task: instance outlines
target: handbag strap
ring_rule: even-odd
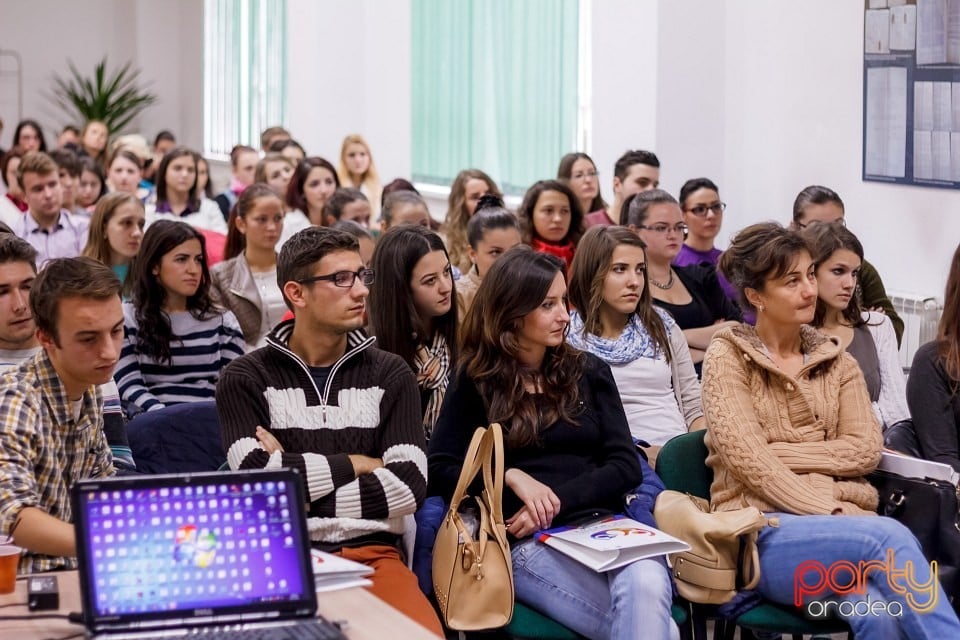
[[[504,520],[502,509],[502,498],[505,466],[502,428],[499,423],[493,423],[487,430],[486,435],[488,442],[487,455],[483,462],[484,489],[487,495],[492,519],[495,524],[502,524]]]
[[[479,427],[474,433],[468,447],[457,484],[450,503],[450,511],[455,513],[465,496],[468,487],[488,457],[483,450],[488,448],[485,427]]]

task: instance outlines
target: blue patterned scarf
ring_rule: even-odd
[[[618,338],[611,340],[584,331],[584,321],[577,309],[570,312],[570,328],[567,338],[568,343],[577,348],[594,354],[609,364],[624,364],[632,362],[641,357],[655,359],[663,356],[637,315],[633,313],[623,331]],[[665,320],[668,335],[672,324]]]

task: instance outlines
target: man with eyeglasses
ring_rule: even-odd
[[[283,246],[277,261],[277,278],[285,301],[295,317],[278,325],[267,338],[267,345],[238,359],[224,369],[217,387],[216,401],[227,459],[231,469],[293,467],[301,472],[309,501],[307,522],[312,546],[374,567],[372,593],[442,637],[440,622],[404,561],[400,548],[405,516],[414,514],[425,498],[427,465],[417,384],[413,372],[401,358],[373,347],[374,339],[363,332],[365,304],[375,273],[363,266],[357,238],[343,231],[310,226],[291,237]]]
[[[812,185],[802,190],[796,197],[793,207],[793,219],[791,225],[795,230],[801,231],[810,225],[819,222],[830,223],[836,221],[844,222],[845,212],[844,203],[836,192],[824,186]],[[905,326],[895,309],[876,268],[863,259],[858,277],[857,288],[862,308],[866,310],[878,310],[889,317],[894,328],[899,346]]]
[[[616,224],[623,224],[621,217],[621,211],[624,203],[629,196],[642,192],[658,188],[660,176],[660,161],[653,152],[642,150],[630,150],[623,154],[615,163],[613,183],[614,199],[609,211],[609,218]]]

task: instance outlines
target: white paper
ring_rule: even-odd
[[[906,69],[901,67],[867,68],[867,90],[865,150],[865,174],[894,177],[904,177],[907,129],[906,114],[907,92],[907,76]]]
[[[931,135],[931,143],[933,166],[933,178],[939,180],[950,181],[952,177],[951,166],[950,131],[934,131]]]
[[[947,7],[945,16],[946,28],[946,44],[947,62],[951,64],[960,64],[960,0],[946,0]]]
[[[893,50],[914,50],[916,45],[917,17],[915,5],[893,7],[890,9],[889,48]]]
[[[953,132],[950,134],[951,142],[951,179],[956,182],[960,182],[960,132]]]
[[[913,152],[914,172],[914,178],[919,179],[933,179],[932,135],[931,131],[914,131],[914,148]]]
[[[897,452],[883,449],[878,469],[906,477],[922,479],[928,478],[950,482],[956,486],[960,478],[950,465],[916,458]]]
[[[952,90],[951,83],[947,82],[934,82],[933,85],[933,130],[946,131],[951,130],[953,117],[951,103],[952,105]]]
[[[937,64],[947,63],[947,38],[945,22],[946,18],[946,0],[917,0],[917,14],[916,61],[918,65]]]
[[[952,83],[951,87],[952,101],[952,126],[949,128],[953,131],[960,131],[960,83]]]
[[[864,49],[865,53],[880,54],[885,54],[890,52],[890,27],[889,10],[884,9],[882,10],[869,10],[865,12],[865,28]]]
[[[933,82],[914,82],[914,130],[931,131],[934,129]]]

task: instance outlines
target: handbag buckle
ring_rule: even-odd
[[[902,492],[897,491],[892,493],[889,498],[889,504],[895,508],[899,508],[905,502],[905,498]]]

